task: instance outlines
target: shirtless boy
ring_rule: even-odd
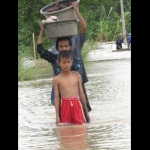
[[[86,112],[88,120],[89,123],[90,121],[90,120],[86,103],[86,101],[84,93],[82,87],[81,75],[76,76],[72,75],[70,68],[71,68],[73,62],[73,58],[71,52],[67,51],[63,51],[58,54],[58,64],[61,68],[61,72],[56,76],[53,79],[54,92],[55,96],[55,101],[56,121],[56,125],[60,125],[61,123],[68,124],[79,124],[86,123],[86,121],[81,103],[82,100],[82,102]],[[61,94],[61,98],[60,96]]]

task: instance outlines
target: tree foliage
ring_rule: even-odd
[[[87,24],[87,39],[90,40],[95,41],[110,40],[108,41],[114,40],[116,34],[118,33],[122,33],[122,24],[120,20],[121,19],[121,15],[120,0],[80,0],[79,7],[80,12],[83,16]],[[54,0],[19,0],[18,3],[18,43],[19,53],[17,54],[23,53],[27,55],[33,56],[33,44],[32,33],[34,33],[35,37],[35,41],[36,43],[38,37],[39,31],[39,22],[45,18],[41,13],[40,15],[40,10],[45,6],[54,2],[56,1]],[[124,5],[125,19],[127,29],[130,30],[131,26],[131,0],[125,0],[123,1]],[[44,37],[43,41],[45,45],[50,48],[52,45],[52,41],[48,40]],[[27,52],[29,54],[26,54],[26,50]]]

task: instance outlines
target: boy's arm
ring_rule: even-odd
[[[59,113],[60,112],[59,107],[60,109],[59,103],[60,105],[59,100],[59,93],[58,82],[57,77],[54,77],[53,79],[54,93],[54,98],[55,96],[54,101],[55,105],[56,119],[56,124],[57,126],[60,122],[60,118]]]
[[[83,103],[83,105],[85,109],[88,119],[88,122],[90,122],[90,119],[87,107],[86,102],[85,96],[83,91],[82,84],[81,76],[79,74],[78,79],[78,83],[79,91],[79,95],[81,99],[81,100]]]
[[[40,24],[40,31],[37,42],[37,51],[40,55],[40,57],[46,60],[51,63],[55,62],[56,58],[57,60],[57,56],[58,55],[54,54],[46,49],[42,46],[43,35],[44,29],[44,24],[43,26],[42,22],[38,23]]]

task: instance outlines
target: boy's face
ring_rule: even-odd
[[[58,61],[58,64],[61,68],[62,71],[70,71],[70,69],[72,65],[72,59],[70,58],[62,58],[61,58],[59,63]]]
[[[69,45],[69,41],[67,40],[62,40],[58,42],[58,50],[59,52],[67,50],[65,51],[67,51],[71,50],[71,46]]]

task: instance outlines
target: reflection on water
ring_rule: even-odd
[[[18,87],[19,121],[18,134],[19,138],[18,142],[19,150],[130,150],[131,143],[130,141],[131,123],[130,125],[131,113],[130,109],[131,107],[130,102],[131,90],[130,88],[131,84],[130,80],[131,72],[130,59],[119,59],[121,60],[102,61],[90,62],[86,62],[86,68],[89,80],[89,82],[85,84],[89,98],[91,106],[93,110],[89,113],[91,118],[91,123],[83,125],[77,125],[57,127],[55,124],[55,111],[54,107],[50,103],[51,82],[52,80],[51,78],[34,81],[18,82],[19,89]]]
[[[58,138],[59,144],[59,150],[64,150],[62,149],[67,150],[73,149],[80,150],[84,150],[88,148],[88,139],[87,135],[86,126],[82,125],[78,125],[74,126],[65,126],[60,128],[60,127],[56,129],[55,130]]]

